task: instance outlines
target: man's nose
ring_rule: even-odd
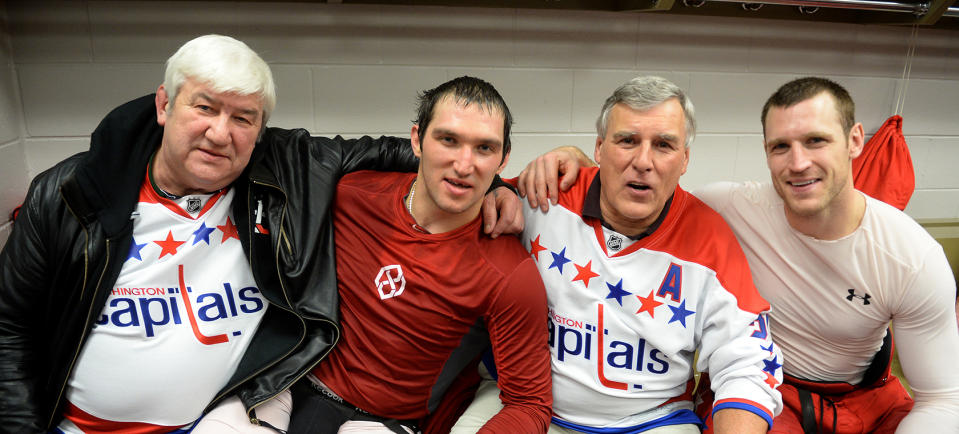
[[[630,162],[631,166],[638,171],[642,172],[651,170],[652,166],[651,160],[652,146],[650,143],[642,143],[635,148],[633,156]]]
[[[453,167],[456,173],[461,176],[465,176],[471,174],[474,168],[474,162],[473,160],[474,154],[471,148],[467,146],[462,146],[457,152],[454,161]]]
[[[807,150],[802,146],[791,146],[788,155],[788,167],[790,171],[797,172],[801,172],[807,169],[810,164],[809,156]]]
[[[230,129],[229,126],[230,118],[227,114],[222,114],[210,120],[210,124],[206,131],[206,138],[216,145],[226,145],[230,143],[231,139]]]

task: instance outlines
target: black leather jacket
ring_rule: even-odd
[[[106,117],[91,136],[91,151],[73,156],[35,178],[0,260],[0,432],[44,432],[58,422],[64,406],[66,385],[78,355],[118,276],[132,239],[132,216],[150,157],[161,141],[162,129],[157,123],[152,95],[121,105]],[[232,207],[239,235],[261,293],[270,305],[233,378],[210,404],[237,393],[255,418],[255,407],[297,381],[331,350],[339,335],[331,205],[338,179],[346,172],[364,169],[415,170],[417,162],[407,140],[391,138],[346,140],[310,137],[307,131],[269,128],[258,143],[246,171],[232,184],[237,190]],[[253,232],[254,213],[261,202],[268,235]]]

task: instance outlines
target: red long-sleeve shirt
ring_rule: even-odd
[[[497,368],[504,409],[483,427],[490,432],[546,432],[552,402],[549,357],[547,341],[545,288],[532,260],[515,237],[507,236],[491,239],[482,233],[479,218],[453,231],[432,235],[416,229],[402,202],[415,175],[375,172],[359,172],[343,177],[338,186],[334,216],[342,337],[332,353],[312,372],[335,393],[348,402],[375,415],[403,420],[417,419],[426,415],[431,394],[445,364],[470,328],[481,319],[487,328]]]

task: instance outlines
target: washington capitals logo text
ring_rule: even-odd
[[[103,313],[96,322],[97,326],[110,325],[122,328],[130,327],[143,328],[146,337],[154,337],[158,327],[189,323],[194,335],[201,344],[210,345],[229,341],[228,335],[223,334],[207,336],[199,328],[199,323],[207,323],[260,311],[265,307],[258,295],[259,289],[252,286],[236,289],[228,282],[224,282],[219,290],[203,291],[192,300],[189,294],[195,291],[183,281],[182,265],[179,265],[179,287],[117,287],[112,290],[112,297]],[[240,335],[240,331],[233,331],[233,335]]]
[[[615,389],[628,390],[631,385],[608,378],[607,369],[624,369],[653,374],[666,374],[671,367],[664,353],[650,344],[643,338],[639,338],[634,342],[627,342],[608,338],[609,330],[604,327],[604,309],[602,304],[598,304],[596,323],[564,317],[550,310],[548,324],[549,344],[554,350],[555,356],[560,363],[571,357],[578,357],[595,362],[598,378],[604,386]],[[644,387],[640,384],[633,384],[631,388],[639,390]]]

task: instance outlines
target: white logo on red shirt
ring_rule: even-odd
[[[398,296],[402,293],[405,288],[406,282],[401,265],[389,265],[381,268],[374,282],[376,285],[379,295],[382,300]]]

